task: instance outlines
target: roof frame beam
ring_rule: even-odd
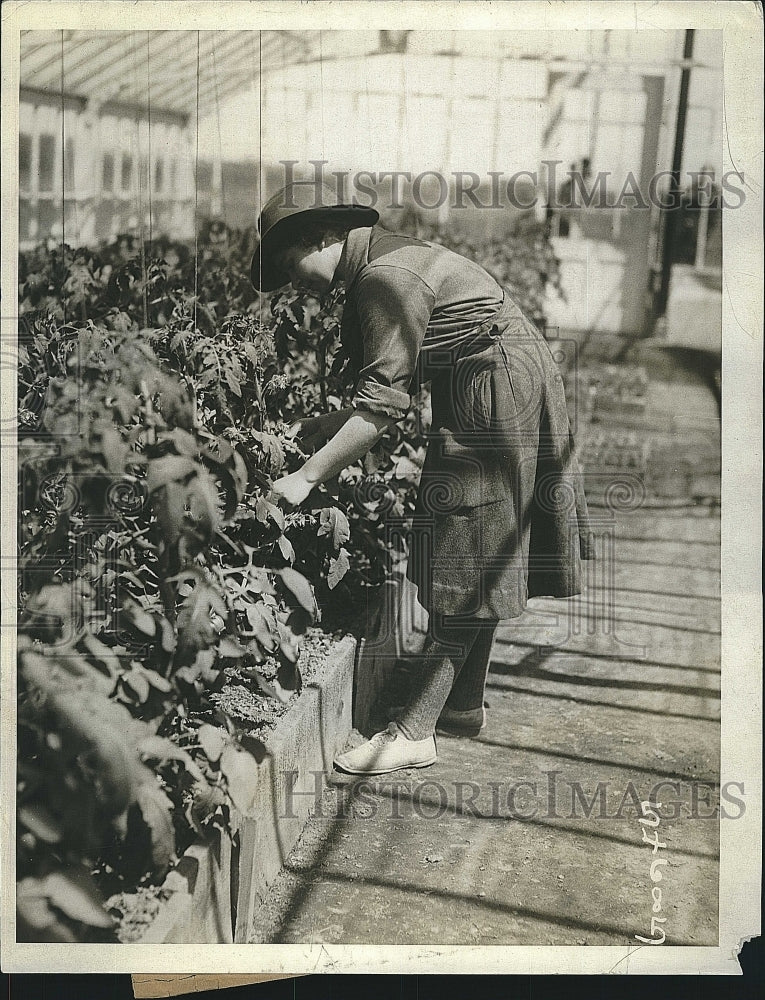
[[[64,95],[92,97],[99,104],[116,101],[140,110],[143,99],[156,108],[187,113],[195,106],[197,94],[196,65],[197,58],[196,31],[160,31],[150,32],[77,32],[64,46]],[[292,31],[216,31],[199,31],[200,55],[205,63],[199,86],[200,106],[209,107],[243,83],[273,69],[282,68],[309,55],[311,46],[304,36]],[[37,71],[31,72],[22,58],[23,86],[60,95],[61,86],[60,75],[61,55],[54,32],[46,32],[50,39],[34,49],[47,57],[38,66],[48,66],[47,80]],[[232,69],[232,59],[243,55],[248,48],[252,57],[248,68]],[[184,54],[169,65],[164,55],[172,50],[177,55],[179,50]],[[142,61],[146,74],[135,71]],[[179,73],[187,79],[178,81]]]
[[[266,43],[270,42],[281,47],[282,43],[277,40],[285,37],[294,45],[300,48],[304,56],[311,52],[311,46],[302,33],[295,31],[272,31],[262,31],[263,41]]]
[[[221,58],[230,58],[233,54],[241,52],[252,45],[252,40],[248,38],[239,38],[226,49],[215,49],[215,64],[210,60],[211,71],[202,75],[199,86],[201,90],[208,87],[211,81],[214,87],[216,75],[212,69],[213,65],[217,71],[217,78],[219,83],[229,72],[218,64]],[[190,95],[188,102],[192,105],[195,103],[197,86],[196,76],[190,77],[185,80],[178,81],[158,91],[153,91],[151,95],[152,103],[161,104],[168,101],[172,104],[175,95],[186,93]],[[253,76],[257,76],[258,70],[254,67],[247,72]],[[212,49],[209,54],[212,55]]]
[[[220,60],[227,57],[236,52],[251,48],[253,41],[252,33],[230,32],[229,37],[209,39],[205,39],[206,45],[201,41],[199,53],[200,59],[200,69],[203,76],[212,73],[213,66],[217,67]],[[192,67],[196,60],[196,50],[191,61]]]
[[[47,53],[44,59],[37,63],[28,56],[22,51],[20,55],[20,67],[25,76],[31,72],[43,76],[52,69],[54,73],[58,71],[60,74],[61,60],[61,50],[60,39],[54,38],[40,46],[38,51],[42,52],[43,46]],[[100,56],[118,45],[123,45],[129,36],[126,32],[109,32],[119,36],[111,39],[104,44],[103,39],[87,38],[64,46],[64,68],[66,69],[67,59],[74,54],[74,50],[89,44],[96,49],[96,54]]]
[[[223,86],[219,86],[217,95],[208,89],[204,96],[200,93],[200,111],[203,107],[205,112],[215,110],[220,107],[222,100],[231,93],[241,89],[242,85],[253,78],[249,74],[241,70],[238,74],[230,76]]]
[[[96,67],[91,66],[84,69],[84,75],[81,82],[87,82],[89,92],[99,88],[106,88],[106,92],[101,99],[105,100],[113,98],[120,91],[120,84],[108,88],[109,81],[118,81],[131,64],[135,64],[140,59],[145,66],[145,52],[146,48],[145,39],[138,46],[134,36],[128,35],[125,40],[127,47],[116,59],[104,61],[99,60]],[[154,47],[150,45],[150,59],[155,55],[160,55],[177,47],[179,40],[171,37],[156,41]],[[176,35],[179,33],[162,31],[163,35]]]
[[[281,64],[277,67],[263,67],[264,60],[259,59],[257,67],[243,69],[232,76],[230,73],[219,76],[218,83],[217,104],[221,103],[224,97],[238,89],[241,85],[249,80],[257,79],[271,68],[284,68]],[[194,80],[190,80],[186,85],[177,84],[174,88],[152,97],[152,101],[160,105],[162,100],[168,102],[172,105],[178,103],[193,107],[196,100],[196,84]],[[216,104],[215,81],[208,79],[201,83],[199,92],[200,108],[204,107],[206,111],[214,109]],[[271,53],[277,51],[272,48]]]
[[[172,66],[172,74],[176,79],[180,76],[181,80],[169,87],[165,86],[158,89],[152,83],[151,65],[156,65],[153,51],[150,52],[150,69],[146,87],[141,86],[140,91],[144,96],[146,101],[159,106],[163,104],[166,94],[178,89],[182,92],[187,92],[191,81],[196,79],[197,50],[194,38],[194,43],[181,58],[174,59]],[[118,94],[120,100],[131,100],[135,102],[139,99],[139,89],[135,87],[125,87],[124,80],[122,85],[111,95],[116,98]],[[233,37],[223,41],[222,54],[226,55],[241,43],[241,39]],[[200,58],[206,58],[208,54],[204,49],[200,39]],[[191,99],[186,101],[186,106],[195,102]],[[158,71],[163,74],[166,67]],[[196,89],[195,81],[193,87],[194,93]],[[191,33],[195,36],[196,32]]]
[[[81,60],[67,71],[65,52],[64,69],[64,84],[66,90],[73,90],[86,82],[90,93],[105,87],[109,80],[117,80],[128,68],[130,63],[135,63],[138,55],[134,33],[121,32],[121,37],[105,48],[98,51],[97,56],[87,60]],[[176,35],[176,38],[170,38],[154,43],[158,54],[170,50],[178,45],[177,33],[164,31],[157,33],[164,35]],[[99,93],[100,99],[109,99],[120,89],[118,87],[107,88],[106,93]],[[48,84],[57,83],[54,76]],[[118,46],[122,50],[117,52],[112,51]],[[60,55],[57,60],[60,65]]]

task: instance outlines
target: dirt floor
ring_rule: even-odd
[[[437,763],[429,768],[367,780],[334,774],[320,806],[269,893],[252,934],[253,942],[424,943],[602,945],[629,944],[664,933],[668,944],[715,945],[718,937],[719,751],[719,425],[715,399],[704,379],[682,369],[652,370],[641,407],[600,413],[600,424],[583,429],[602,448],[604,434],[624,443],[626,431],[648,444],[641,469],[631,459],[631,490],[609,499],[590,489],[598,559],[588,567],[587,593],[570,601],[535,600],[523,617],[499,627],[487,692],[488,726],[476,739],[439,737]],[[739,806],[723,801],[733,817]]]

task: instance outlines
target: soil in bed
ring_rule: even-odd
[[[246,669],[235,666],[226,669],[227,682],[220,693],[211,696],[211,701],[235,723],[242,733],[264,739],[280,718],[286,714],[299,696],[297,692],[285,703],[263,693]],[[333,649],[347,633],[342,630],[329,634],[318,628],[308,629],[302,638],[298,665],[302,680],[302,688],[320,680]],[[278,662],[271,657],[256,668],[266,682],[272,682],[276,677]]]
[[[281,702],[262,693],[256,680],[239,667],[226,668],[226,683],[219,693],[211,696],[211,701],[232,720],[242,736],[251,736],[267,744],[269,735],[281,717],[288,713],[300,696],[296,691],[287,702]],[[131,943],[139,941],[156,918],[163,903],[168,897],[167,891],[160,885],[145,883],[138,886],[125,887],[109,896],[106,906],[116,921],[115,931],[120,943]],[[317,628],[311,628],[302,637],[298,662],[303,688],[320,681],[336,647],[349,632],[345,628],[329,633]],[[189,827],[187,831],[178,830],[178,850],[182,853],[193,841],[195,834]],[[257,668],[266,681],[271,681],[276,674],[277,662],[270,659]],[[104,889],[110,881],[115,889],[119,880],[102,872]]]

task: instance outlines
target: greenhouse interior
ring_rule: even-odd
[[[719,827],[687,816],[700,791],[719,797],[719,606],[722,211],[741,191],[724,172],[721,31],[105,30],[21,31],[18,143],[19,355],[19,623],[17,941],[38,944],[509,944],[552,945],[717,944]],[[334,245],[334,278],[320,293],[292,283],[266,290],[252,256],[267,252],[264,205],[295,181],[380,217],[369,239],[401,239],[404,253],[470,268],[469,309],[479,309],[481,289],[497,286],[549,357],[550,420],[568,418],[582,473],[565,488],[587,499],[593,560],[583,558],[581,587],[542,592],[491,633],[475,730],[448,731],[448,706],[460,712],[457,679],[436,728],[438,756],[389,773],[333,769],[333,761],[357,760],[367,741],[423,743],[380,714],[418,680],[436,622],[413,591],[409,562],[443,400],[425,384],[397,420],[380,423],[367,448],[293,504],[288,490],[344,431],[312,451],[310,423],[359,407],[351,316],[358,296],[336,278],[350,267],[353,227]],[[639,833],[646,817],[675,845],[663,922],[651,921],[650,852]],[[664,781],[684,807],[649,815],[640,810]],[[503,371],[499,362],[470,395],[474,415],[497,417],[478,390]],[[474,524],[460,506],[450,543],[459,549]],[[519,413],[528,374],[520,360],[509,381]],[[392,405],[403,393],[388,383],[379,394]],[[597,849],[600,878],[584,872]]]

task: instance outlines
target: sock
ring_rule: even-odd
[[[475,640],[457,676],[446,702],[448,708],[461,712],[474,711],[481,714],[484,706],[485,688],[490,662],[490,658],[497,622],[491,621],[479,629]]]
[[[423,740],[434,733],[437,720],[445,704],[457,676],[476,639],[478,630],[476,626],[446,626],[442,625],[428,639],[420,660],[418,676],[414,677],[408,704],[395,720],[398,727],[404,737],[411,740]]]

